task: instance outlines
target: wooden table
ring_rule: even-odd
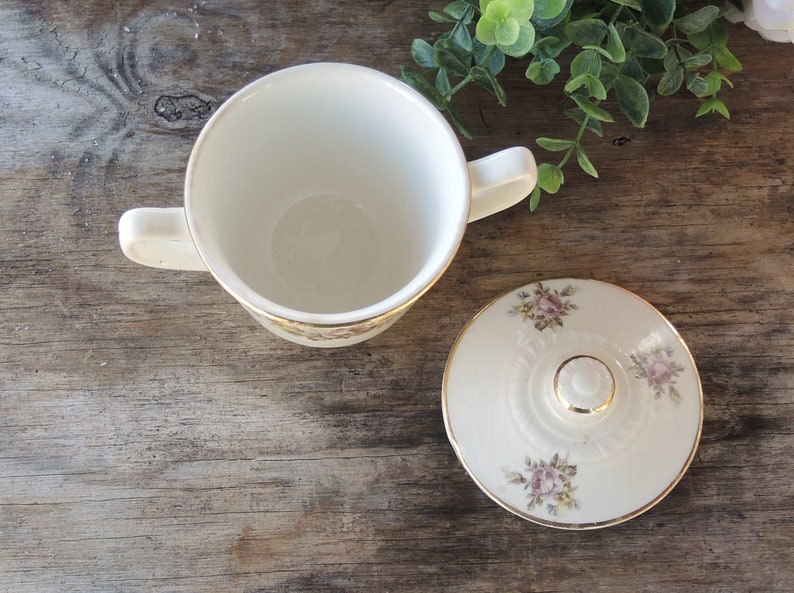
[[[0,437],[0,590],[11,592],[341,591],[388,592],[784,592],[794,590],[794,438],[794,343],[792,339],[794,159],[794,46],[766,43],[743,25],[731,26],[732,47],[746,67],[725,99],[733,119],[692,118],[697,102],[687,97],[658,100],[644,130],[617,123],[587,145],[601,176],[597,181],[569,167],[563,191],[531,214],[524,204],[471,226],[450,271],[396,326],[366,344],[330,351],[294,346],[259,328],[206,274],[148,270],[122,257],[115,230],[120,213],[132,207],[180,205],[183,172],[192,143],[210,113],[238,87],[274,69],[316,60],[352,61],[397,75],[414,37],[431,38],[441,30],[425,14],[444,5],[413,0],[136,2],[7,0],[0,7]],[[699,365],[705,397],[705,421],[700,447],[688,473],[667,498],[642,516],[608,529],[574,532],[549,529],[512,516],[486,497],[466,474],[446,439],[440,403],[442,374],[451,345],[469,317],[499,293],[536,279],[563,276],[594,278],[624,286],[656,305],[678,327]],[[474,140],[462,142],[471,159],[542,136],[570,134],[573,126],[562,113],[561,88],[536,89],[523,81],[523,65],[504,72],[508,109],[476,90],[461,97],[459,108],[473,125]]]

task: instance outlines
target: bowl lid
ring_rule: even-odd
[[[653,306],[627,290],[600,281],[564,278],[526,284],[501,296],[479,311],[460,333],[447,362],[443,385],[443,411],[446,431],[458,457],[477,485],[493,500],[516,515],[540,524],[565,529],[590,529],[616,524],[641,514],[660,501],[677,484],[692,461],[702,430],[703,398],[698,372],[687,346],[673,326]]]

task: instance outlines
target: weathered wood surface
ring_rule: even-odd
[[[310,350],[281,341],[259,328],[207,275],[149,270],[126,261],[116,245],[118,215],[130,207],[179,205],[183,169],[193,141],[208,115],[237,88],[268,71],[306,61],[353,61],[395,74],[409,59],[410,39],[439,31],[425,16],[432,3],[415,1],[136,2],[7,0],[0,5],[0,542],[0,590],[9,592],[336,591],[778,592],[794,591],[794,438],[794,344],[792,340],[794,152],[794,46],[769,44],[741,25],[731,27],[733,48],[746,67],[727,97],[733,120],[693,119],[694,100],[673,98],[656,102],[645,130],[618,123],[588,146],[602,177],[597,182],[570,168],[564,190],[531,215],[523,205],[472,226],[449,273],[394,327],[369,343],[335,351]],[[439,387],[448,350],[468,317],[498,293],[534,279],[553,276],[591,277],[622,285],[651,301],[677,325],[700,366],[706,402],[704,436],[690,472],[665,500],[641,517],[609,529],[564,533],[522,521],[491,503],[465,474],[444,436]],[[571,130],[559,106],[560,88],[532,91],[517,66],[504,76],[511,105],[505,110],[475,91],[460,103],[476,134],[463,145],[470,158]]]

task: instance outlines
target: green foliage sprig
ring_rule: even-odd
[[[613,97],[619,110],[636,128],[645,126],[652,98],[685,91],[702,100],[694,116],[698,117],[712,112],[730,118],[729,110],[718,95],[724,87],[733,87],[728,74],[741,70],[741,64],[727,47],[728,31],[723,18],[731,5],[693,4],[685,0],[454,0],[438,12],[431,11],[428,16],[434,21],[450,27],[432,43],[416,38],[411,45],[412,58],[418,67],[402,67],[403,80],[426,96],[439,110],[444,111],[464,137],[473,137],[466,123],[451,104],[454,96],[472,82],[494,95],[501,106],[507,103],[506,91],[497,79],[508,57],[527,60],[526,79],[537,85],[549,85],[561,72],[564,64],[569,64],[563,91],[572,103],[566,114],[579,124],[579,131],[573,139],[541,137],[535,140],[543,150],[563,154],[556,163],[539,163],[539,181],[529,201],[531,211],[537,209],[542,193],[556,194],[564,182],[563,168],[573,156],[583,171],[594,177],[599,176],[582,143],[586,130],[603,137],[603,124],[615,121],[604,102]]]

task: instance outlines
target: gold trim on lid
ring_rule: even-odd
[[[560,365],[555,373],[553,382],[554,390],[558,400],[570,411],[582,414],[595,414],[605,410],[612,402],[615,392],[615,378],[610,368],[602,361],[595,357],[587,355],[579,355],[567,359]],[[574,366],[581,367],[584,365],[591,366],[591,375],[597,375],[596,378],[599,383],[604,379],[608,380],[606,394],[593,405],[586,406],[584,400],[589,396],[597,395],[597,393],[581,393],[581,389],[577,384],[577,376],[570,378],[563,376],[566,370],[576,373]],[[588,386],[586,390],[597,392],[601,385]],[[583,375],[580,368],[579,376]]]

